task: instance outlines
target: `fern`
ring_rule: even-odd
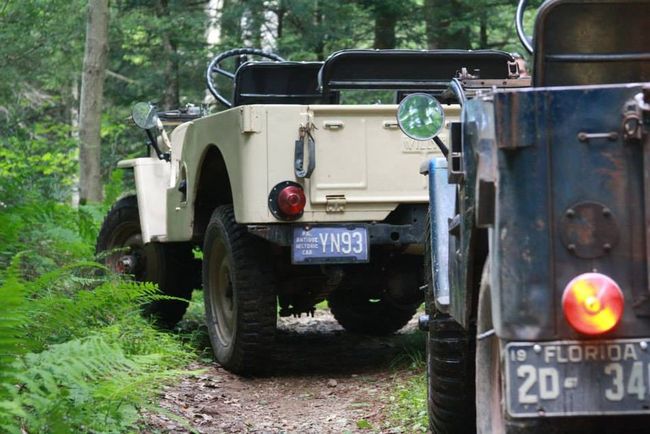
[[[7,381],[13,371],[12,366],[18,356],[24,353],[29,346],[27,339],[25,325],[27,321],[28,303],[26,297],[26,288],[19,278],[20,256],[16,256],[6,273],[7,277],[0,288],[0,296],[2,300],[0,304],[0,384]],[[4,396],[4,391],[0,388],[0,398]]]
[[[132,282],[111,273],[93,260],[95,238],[101,207],[82,207],[79,211],[63,205],[41,202],[0,211],[0,371],[0,432],[16,433],[121,432],[135,431],[143,408],[153,411],[152,399],[160,386],[183,373],[177,368],[187,364],[194,356],[177,336],[157,330],[139,313],[143,304],[168,297],[161,296],[155,285]]]

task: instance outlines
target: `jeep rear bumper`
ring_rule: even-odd
[[[333,227],[366,228],[369,246],[384,246],[402,249],[411,246],[418,246],[423,247],[424,243],[425,223],[428,205],[423,203],[415,204],[402,204],[392,211],[386,219],[381,221],[367,222],[304,222],[298,221],[291,223],[263,224],[248,224],[247,227],[249,232],[280,246],[291,246],[293,241],[293,233],[295,228],[307,229],[316,227],[329,228]]]

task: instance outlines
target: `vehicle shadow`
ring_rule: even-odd
[[[424,359],[426,336],[417,329],[415,320],[411,321],[406,327],[396,334],[381,337],[355,334],[344,331],[327,310],[317,311],[314,318],[280,319],[274,351],[271,357],[272,363],[269,374],[276,376],[290,375],[350,373],[361,373],[420,362]]]
[[[417,315],[401,330],[396,334],[380,337],[348,333],[338,324],[328,309],[317,309],[314,317],[288,318],[278,318],[278,327],[273,352],[269,354],[267,375],[271,376],[322,375],[344,373],[349,374],[358,374],[412,365],[421,365],[425,357],[426,334],[417,329]],[[180,336],[196,350],[204,361],[213,360],[210,344],[203,318],[202,306],[190,310],[177,329]]]

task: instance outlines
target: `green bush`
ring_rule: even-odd
[[[140,314],[142,305],[160,297],[155,285],[133,282],[112,274],[94,261],[94,242],[102,207],[77,209],[50,202],[26,202],[19,206],[4,208],[0,213],[0,296],[4,302],[0,304],[0,431],[13,433],[126,432],[136,430],[143,409],[155,410],[154,399],[159,386],[181,374],[177,367],[184,366],[195,356],[177,336],[157,329]]]

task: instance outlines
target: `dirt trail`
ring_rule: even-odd
[[[188,431],[188,425],[200,433],[308,433],[401,432],[396,428],[391,428],[388,397],[397,383],[414,374],[394,361],[407,357],[404,350],[419,351],[424,341],[415,328],[415,319],[398,334],[387,338],[377,338],[358,336],[345,333],[328,311],[318,310],[315,318],[281,319],[279,325],[277,351],[270,363],[273,375],[266,378],[242,378],[231,374],[215,364],[190,367],[207,369],[204,373],[186,378],[181,383],[166,389],[161,404],[164,408],[186,421],[187,425],[166,416],[152,416],[149,421],[151,432],[179,433]]]

